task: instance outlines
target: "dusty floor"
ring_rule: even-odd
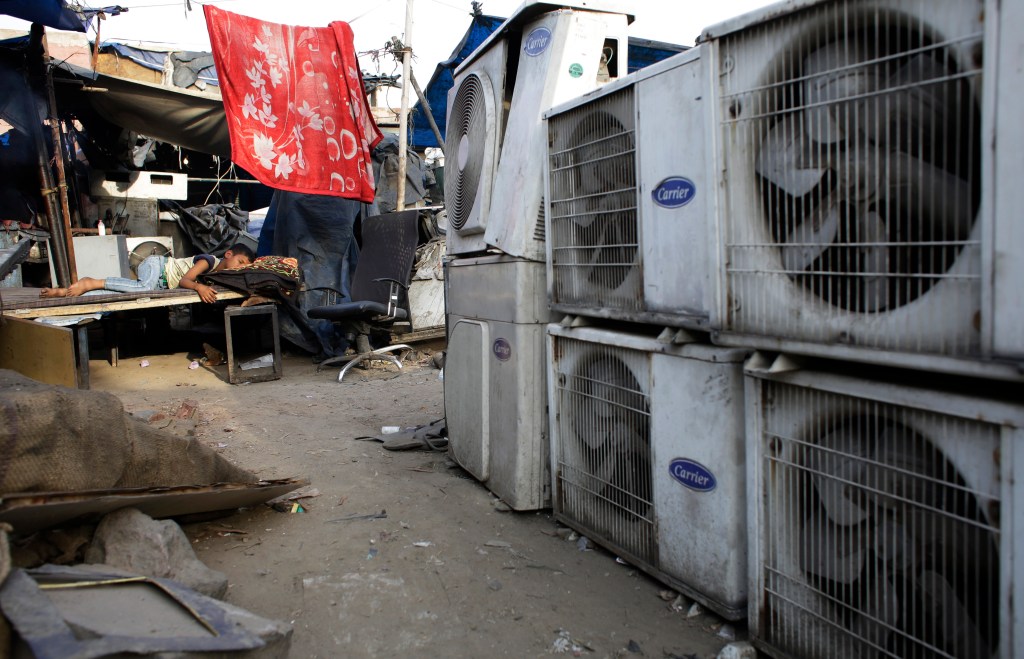
[[[318,373],[308,357],[286,356],[282,380],[238,386],[226,384],[226,367],[190,369],[186,354],[123,358],[117,368],[97,359],[91,362],[92,388],[118,394],[129,411],[174,409],[187,398],[198,402],[198,437],[230,460],[265,478],[302,477],[320,494],[306,501],[305,514],[280,513],[265,505],[212,521],[184,526],[201,560],[230,577],[228,601],[264,616],[294,623],[291,657],[540,657],[565,648],[560,629],[579,644],[581,656],[713,657],[728,640],[718,635],[722,621],[708,614],[690,618],[664,600],[666,587],[604,551],[579,551],[576,543],[560,537],[549,511],[518,513],[497,511],[494,496],[439,452],[384,450],[378,442],[354,440],[359,436],[379,434],[383,425],[418,425],[443,417],[443,385],[429,359],[429,344],[399,375],[393,366],[352,371],[340,385],[333,367]],[[342,518],[384,512],[385,518],[348,520]]]

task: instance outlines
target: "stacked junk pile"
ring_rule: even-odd
[[[449,205],[448,328],[445,398],[451,452],[457,461],[515,510],[552,508],[557,519],[729,620],[745,621],[753,644],[773,656],[1024,657],[1024,620],[1012,604],[1024,596],[1014,474],[1024,462],[1024,320],[1015,286],[1024,280],[1024,225],[1012,218],[1024,204],[1022,122],[1006,109],[1022,106],[1021,37],[1005,27],[1024,22],[1022,3],[903,0],[808,0],[761,10],[706,29],[696,47],[633,74],[616,76],[615,57],[628,16],[551,5],[515,15],[459,69],[449,101],[446,197]],[[532,153],[547,152],[544,170]]]

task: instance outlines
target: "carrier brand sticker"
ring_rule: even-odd
[[[545,27],[538,27],[529,33],[524,41],[524,52],[529,56],[534,57],[543,53],[549,46],[551,39],[551,30]]]
[[[574,78],[578,78],[582,76],[583,72],[583,66],[577,63],[572,63],[569,68],[569,75]]]
[[[498,338],[493,342],[492,351],[496,358],[500,361],[506,361],[510,359],[512,350],[510,343],[505,338]]]
[[[671,476],[685,486],[699,492],[710,492],[717,486],[717,482],[713,474],[704,466],[692,460],[683,458],[675,458],[670,462],[669,469]]]
[[[696,193],[696,188],[693,182],[685,177],[676,176],[667,178],[657,185],[652,192],[653,201],[660,206],[667,208],[679,208],[692,201]]]

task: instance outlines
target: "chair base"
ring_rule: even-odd
[[[316,371],[320,372],[321,368],[329,365],[347,362],[338,375],[338,383],[342,381],[346,373],[356,365],[365,361],[375,360],[388,361],[395,364],[399,369],[403,369],[401,361],[412,351],[411,345],[403,344],[395,344],[364,353],[359,353],[329,358],[318,364]],[[398,355],[389,354],[398,350]]]

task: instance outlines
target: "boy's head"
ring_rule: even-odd
[[[227,250],[222,258],[220,269],[237,269],[251,264],[254,260],[255,256],[252,250],[247,245],[240,243],[236,243]]]

